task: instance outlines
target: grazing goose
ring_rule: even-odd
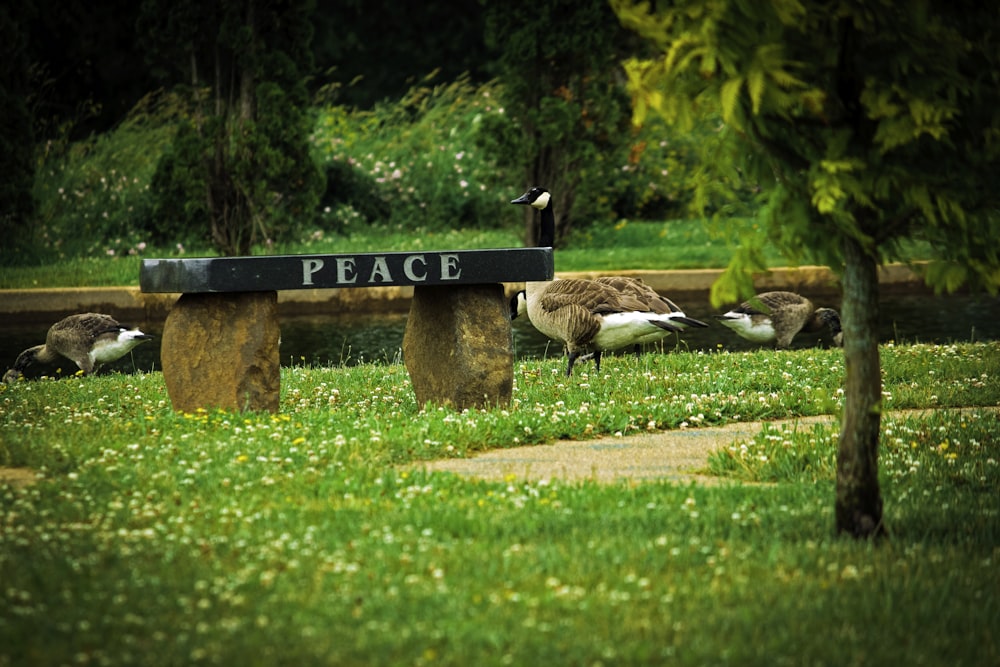
[[[599,372],[601,353],[635,344],[642,338],[659,331],[680,331],[682,327],[672,322],[669,316],[654,311],[639,299],[605,284],[591,280],[571,279],[550,281],[528,281],[524,293],[524,308],[532,324],[543,334],[564,344],[568,355],[567,376],[571,376],[574,363],[581,355],[592,352],[596,368]],[[534,187],[510,203],[531,206],[540,211],[541,219],[538,246],[551,247],[554,241],[554,215],[550,203],[551,195],[545,188]],[[511,305],[512,316],[517,314],[520,295],[513,297]]]
[[[775,342],[776,349],[785,349],[791,344],[792,340],[800,331],[810,333],[817,332],[825,326],[829,328],[835,346],[842,346],[843,336],[839,314],[831,308],[816,308],[810,300],[798,294],[782,291],[774,291],[759,294],[726,313],[717,317],[721,323],[749,341],[760,343]]]
[[[37,362],[50,363],[64,357],[74,362],[86,374],[96,373],[103,364],[117,360],[141,343],[152,338],[139,330],[126,327],[107,314],[85,313],[68,316],[53,325],[48,331],[45,343],[25,350],[18,356],[11,369],[4,374],[3,382],[11,382],[22,376],[24,369]]]

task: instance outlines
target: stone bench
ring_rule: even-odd
[[[161,343],[161,366],[173,409],[185,412],[212,408],[278,412],[280,390],[277,290],[413,286],[413,294],[403,340],[403,356],[419,406],[430,403],[462,409],[510,403],[513,381],[513,346],[508,304],[502,283],[553,279],[554,269],[550,248],[513,248],[480,250],[164,259],[144,259],[140,271],[140,290],[145,293],[181,293],[166,317]]]

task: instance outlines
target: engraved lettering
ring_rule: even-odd
[[[355,259],[350,257],[348,258],[336,258],[337,268],[337,283],[342,283],[351,284],[356,282],[357,278],[355,271]]]
[[[385,256],[375,256],[371,273],[368,280],[369,283],[380,282],[392,282],[392,278],[386,260]]]
[[[423,281],[427,279],[426,266],[426,261],[424,255],[410,255],[404,260],[403,267],[404,273],[407,278],[412,281]],[[418,274],[414,272],[414,265],[416,262],[420,262],[424,269],[423,273],[418,275]]]
[[[303,268],[303,278],[302,285],[313,285],[312,275],[319,271],[324,265],[324,260],[315,258],[302,260]]]
[[[460,278],[461,272],[461,268],[459,268],[459,258],[457,254],[451,254],[449,253],[440,255],[441,267],[441,280],[456,280]]]

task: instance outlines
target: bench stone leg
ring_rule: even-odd
[[[501,284],[458,286],[415,286],[403,340],[403,356],[418,403],[423,408],[428,402],[438,405],[448,405],[458,410],[491,406],[508,406],[511,400],[513,384],[513,343],[508,304]]]
[[[239,411],[278,411],[280,386],[279,326],[277,312],[277,292],[264,292],[183,294],[170,311],[165,321],[161,345],[161,361],[165,383],[174,409],[185,412],[217,408]]]

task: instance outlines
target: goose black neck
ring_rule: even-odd
[[[540,215],[540,227],[538,241],[538,247],[554,247],[555,235],[555,217],[551,205],[541,209]]]

